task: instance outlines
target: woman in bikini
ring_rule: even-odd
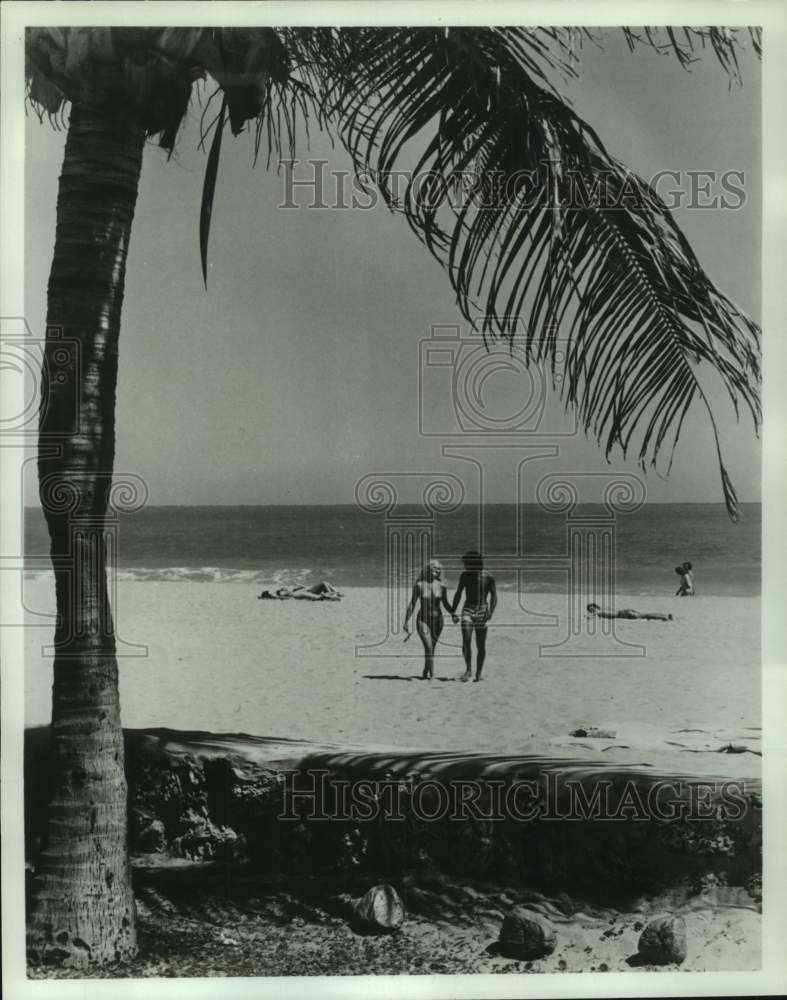
[[[466,683],[470,678],[472,670],[472,638],[475,633],[477,654],[475,683],[482,679],[482,671],[486,654],[487,625],[495,610],[497,602],[496,586],[494,578],[483,569],[483,557],[477,550],[470,550],[463,557],[464,570],[460,577],[455,596],[450,610],[453,616],[464,591],[465,601],[461,614],[461,624],[463,651],[466,668],[461,680]]]
[[[411,632],[409,622],[419,601],[420,605],[416,621],[416,628],[424,647],[425,659],[422,679],[432,680],[434,667],[434,651],[444,626],[442,607],[451,613],[451,608],[448,603],[446,587],[442,580],[442,565],[436,560],[431,560],[414,584],[411,598],[407,608],[403,627],[409,639]]]

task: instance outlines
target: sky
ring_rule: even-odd
[[[445,444],[467,448],[481,439],[458,432],[449,366],[425,364],[432,327],[458,327],[461,338],[469,336],[445,273],[419,243],[402,218],[379,206],[370,210],[285,209],[285,175],[253,163],[251,136],[225,137],[213,215],[208,290],[203,287],[198,248],[198,218],[206,155],[198,149],[200,109],[196,106],[171,161],[153,142],[146,148],[129,257],[120,345],[116,470],[144,477],[152,504],[238,504],[353,503],[357,482],[371,473],[451,472],[467,480],[469,500],[482,498],[469,462],[441,454]],[[593,126],[613,155],[646,179],[662,171],[743,171],[745,203],[736,209],[678,209],[675,215],[710,278],[757,322],[760,318],[760,66],[751,51],[742,56],[743,88],[733,85],[711,54],[686,72],[672,59],[644,49],[631,54],[620,37],[611,36],[602,50],[584,48],[578,80],[560,84],[578,114]],[[496,426],[546,392],[541,428],[558,434],[558,456],[537,463],[541,473],[584,471],[641,473],[634,458],[609,464],[594,443],[578,432],[555,395],[505,362],[506,348],[499,346],[478,400],[465,399],[465,414],[482,406]],[[47,278],[53,250],[57,185],[65,136],[30,113],[27,120],[25,213],[26,320],[36,333],[45,327]],[[698,403],[688,415],[668,480],[649,474],[644,481],[648,499],[657,502],[722,502],[710,422]],[[742,502],[760,500],[760,445],[746,416],[738,426],[721,390],[714,390],[726,462]],[[513,503],[522,439],[494,438],[511,446],[483,452],[483,499]],[[314,130],[299,157],[330,161],[328,170],[351,171],[349,158]],[[667,177],[658,186],[663,196],[676,186]],[[28,482],[26,503],[35,503],[35,484]]]

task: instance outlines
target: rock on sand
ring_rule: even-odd
[[[359,899],[349,901],[354,916],[365,929],[381,933],[390,933],[399,929],[404,921],[405,912],[403,904],[396,890],[390,884],[383,884],[372,887]]]
[[[667,914],[655,918],[646,925],[639,939],[638,950],[643,959],[652,964],[682,963],[685,959],[687,952],[686,926],[683,918]]]
[[[557,938],[555,930],[549,921],[541,915],[522,907],[517,907],[504,917],[499,938],[500,951],[509,957],[527,959],[537,959],[552,953],[555,949]]]

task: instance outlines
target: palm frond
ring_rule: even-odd
[[[737,409],[741,400],[759,426],[759,331],[755,324],[713,286],[657,193],[608,155],[598,137],[548,85],[533,78],[531,62],[522,58],[520,33],[505,29],[316,29],[298,42],[310,54],[324,119],[332,123],[359,170],[372,174],[389,207],[402,211],[416,234],[447,270],[463,314],[489,336],[513,337],[521,330],[528,360],[549,365],[567,403],[576,407],[583,424],[609,454],[618,446],[625,453],[637,439],[639,463],[654,465],[662,449],[672,454],[691,404],[698,397],[707,408],[717,442],[723,492],[730,516],[737,516],[737,499],[722,459],[715,418],[701,386],[702,366],[718,372]],[[458,205],[454,196],[459,185],[467,195]],[[402,193],[396,186],[404,173],[408,179]]]
[[[200,253],[204,284],[207,289],[207,265],[209,237],[222,139],[223,137],[227,100],[225,95],[221,107],[214,131],[205,174],[201,203],[199,232],[200,238]]]
[[[687,69],[702,56],[703,51],[710,49],[726,73],[738,84],[742,84],[742,74],[738,59],[738,51],[744,47],[746,38],[759,58],[762,53],[761,28],[754,26],[746,28],[737,28],[725,26],[704,27],[650,27],[638,28],[624,27],[622,31],[631,50],[643,45],[662,53],[674,55],[682,67]]]

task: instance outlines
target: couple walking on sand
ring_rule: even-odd
[[[463,569],[452,604],[448,602],[446,586],[442,579],[442,565],[436,560],[431,560],[415,582],[404,620],[405,641],[412,635],[409,622],[420,600],[416,623],[416,629],[424,647],[425,660],[422,678],[430,680],[434,677],[434,652],[444,626],[442,607],[448,611],[454,623],[461,623],[463,653],[466,669],[460,680],[467,682],[472,674],[472,637],[476,638],[476,682],[481,681],[486,652],[487,626],[496,608],[497,596],[494,578],[484,570],[482,554],[474,549],[463,555]],[[455,613],[464,592],[465,601],[459,618]]]

